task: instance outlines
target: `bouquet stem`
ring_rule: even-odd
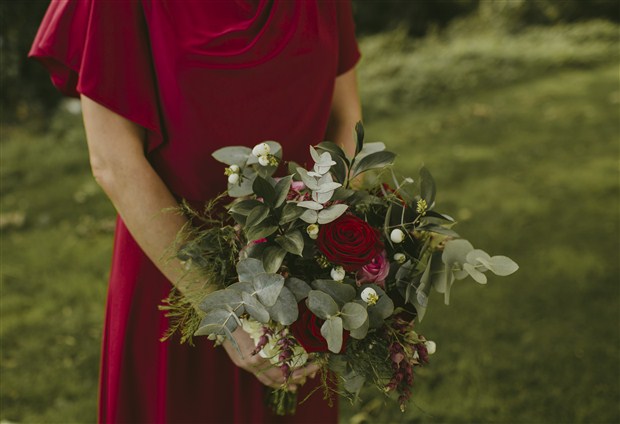
[[[267,403],[271,409],[275,414],[280,416],[291,415],[295,414],[297,403],[297,393],[285,390],[280,389],[276,390],[270,390],[268,394]]]

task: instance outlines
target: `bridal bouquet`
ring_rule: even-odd
[[[309,149],[315,165],[309,170],[295,163],[288,163],[288,175],[278,178],[272,176],[283,161],[281,145],[270,140],[251,148],[238,146],[222,148],[213,153],[213,157],[227,166],[228,190],[199,212],[185,207],[194,220],[180,235],[182,241],[176,255],[205,280],[221,282],[220,290],[198,289],[195,294],[199,312],[187,300],[174,293],[166,300],[173,331],[180,329],[185,340],[194,336],[206,336],[218,343],[227,338],[234,344],[233,332],[240,326],[251,335],[257,346],[253,353],[269,359],[288,378],[294,369],[312,361],[320,365],[324,392],[327,398],[334,392],[354,398],[365,384],[373,385],[385,393],[395,393],[403,411],[411,393],[414,368],[426,363],[437,346],[414,330],[414,319],[423,320],[432,289],[443,294],[447,305],[453,284],[468,277],[481,284],[487,283],[487,271],[504,277],[518,270],[518,265],[506,256],[492,256],[474,247],[452,230],[454,219],[435,210],[436,187],[429,170],[422,168],[418,179],[398,178],[392,169],[396,154],[386,151],[383,143],[364,143],[363,127],[358,123],[355,133],[357,150],[351,159],[335,143],[323,142]],[[277,413],[294,411],[295,402],[284,388],[273,395]]]

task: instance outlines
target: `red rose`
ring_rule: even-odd
[[[305,300],[298,303],[299,313],[299,317],[294,323],[289,326],[290,331],[296,339],[308,353],[315,352],[328,352],[328,345],[326,340],[321,334],[320,329],[324,321],[316,316],[308,309]],[[343,343],[340,353],[344,353],[346,342],[350,334],[346,329],[343,333]]]
[[[381,242],[379,232],[363,220],[353,215],[347,214],[334,221],[320,226],[320,230],[316,242],[317,246],[330,262],[340,265],[347,271],[356,271],[368,264],[383,251],[383,243]]]

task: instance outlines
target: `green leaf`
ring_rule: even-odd
[[[342,348],[343,340],[343,330],[342,319],[339,317],[331,317],[328,319],[326,319],[321,328],[321,335],[326,339],[328,346],[329,351],[335,353],[339,353]]]
[[[274,233],[278,230],[278,226],[269,222],[272,220],[268,219],[259,225],[253,227],[249,227],[245,229],[246,237],[249,241],[253,241],[268,237]]]
[[[343,187],[338,187],[335,191],[332,198],[333,202],[338,200],[342,201],[346,200],[355,194],[355,190],[347,189]]]
[[[241,197],[248,196],[253,194],[253,185],[254,181],[257,176],[256,171],[251,168],[244,168],[243,170],[241,184],[232,184],[228,183],[227,188],[228,195],[232,197]]]
[[[274,305],[268,308],[269,313],[272,319],[283,325],[289,325],[296,321],[298,317],[298,308],[296,299],[293,293],[287,288],[283,287]]]
[[[332,297],[325,293],[321,291],[317,290],[311,290],[308,294],[308,307],[318,318],[325,319],[338,313],[339,309],[337,304]]]
[[[451,240],[446,243],[442,256],[442,260],[446,266],[452,267],[455,263],[462,264],[468,261],[466,259],[468,253],[474,249],[470,242],[464,239],[457,239],[455,240]]]
[[[353,300],[356,295],[356,290],[351,285],[333,280],[323,280],[319,279],[312,282],[311,285],[313,289],[318,290],[327,294],[333,299],[334,299],[339,306],[343,306],[344,304]]]
[[[250,148],[243,146],[230,146],[219,149],[212,153],[212,157],[218,161],[225,164],[230,165],[236,164],[241,167],[244,165],[250,156],[252,151]]]
[[[464,270],[477,282],[481,284],[486,284],[487,280],[486,276],[472,265],[469,263],[464,263],[463,266]]]
[[[483,272],[487,270],[487,269],[479,259],[481,259],[484,261],[490,261],[491,259],[490,255],[484,251],[480,249],[475,249],[471,251],[466,255],[466,261],[472,265],[478,265],[483,267],[479,270]]]
[[[304,246],[304,240],[301,231],[297,230],[292,230],[281,236],[276,237],[276,242],[284,249],[288,252],[301,257]]]
[[[290,277],[285,280],[285,286],[293,293],[295,297],[297,302],[307,298],[308,294],[312,289],[306,282],[300,279],[294,277]]]
[[[369,329],[369,324],[370,322],[368,316],[367,317],[363,324],[359,327],[355,329],[350,331],[350,336],[356,339],[360,340],[366,337],[367,333]]]
[[[253,278],[253,285],[259,300],[265,307],[270,307],[274,305],[284,285],[284,277],[278,274],[259,274]]]
[[[245,292],[249,294],[255,293],[254,292],[254,288],[252,284],[248,282],[238,282],[232,284],[228,286],[227,287],[226,289],[230,290],[234,290],[239,292],[241,293]]]
[[[445,235],[453,237],[459,237],[459,234],[457,233],[453,230],[449,228],[440,225],[432,224],[428,224],[415,228],[419,231],[433,232],[434,233]]]
[[[275,186],[275,196],[274,207],[280,207],[285,201],[291,186],[292,175],[287,175],[289,176],[284,177],[277,182]]]
[[[226,336],[236,330],[237,326],[237,317],[234,312],[221,309],[217,309],[208,313],[202,320],[194,335],[198,336],[205,335],[222,335]]]
[[[335,161],[335,157],[338,157],[346,159],[346,155],[340,146],[333,142],[328,141],[324,141],[320,143],[315,147],[318,149],[329,152]]]
[[[486,261],[482,259],[478,258],[479,261],[493,273],[499,276],[507,276],[517,271],[520,267],[513,260],[508,257],[504,256],[493,256],[490,260]]]
[[[278,246],[268,246],[264,251],[262,256],[263,264],[267,273],[276,273],[280,268],[286,254],[285,250]]]
[[[258,321],[262,323],[267,323],[270,319],[270,315],[266,308],[257,300],[257,298],[246,292],[242,292],[242,298],[244,303],[245,311],[253,318]]]
[[[364,145],[361,151],[357,154],[356,158],[357,160],[361,160],[364,156],[381,151],[384,151],[386,147],[384,143],[380,142],[373,142],[369,143],[364,143]]]
[[[275,204],[275,195],[276,195],[274,187],[264,178],[260,176],[257,176],[253,183],[252,188],[254,192],[258,197],[262,197],[266,204],[273,207]]]
[[[342,308],[341,313],[341,317],[343,321],[343,325],[345,329],[349,330],[353,330],[358,328],[363,325],[368,318],[367,312],[365,308],[359,304],[352,302],[350,302],[345,304]]]
[[[280,226],[290,222],[291,222],[299,218],[306,210],[306,209],[297,206],[298,203],[292,202],[285,204],[282,210],[279,222]]]
[[[348,392],[357,396],[364,385],[366,379],[363,375],[356,373],[353,369],[347,374],[342,376],[344,388]]]
[[[358,121],[355,126],[354,135],[354,139],[356,147],[355,150],[355,157],[361,151],[362,151],[364,144],[364,129],[363,125],[361,121]]]
[[[259,205],[255,206],[251,211],[248,216],[246,222],[246,231],[251,227],[253,227],[259,224],[265,220],[269,216],[270,212],[270,208],[266,205],[259,202]]]
[[[257,276],[265,273],[262,261],[252,258],[247,258],[239,261],[236,267],[237,272],[240,282],[247,282],[252,283]]]
[[[383,168],[389,165],[392,165],[396,155],[392,152],[386,151],[382,151],[367,155],[354,164],[352,171],[354,177],[362,173],[372,169],[376,169]]]
[[[327,208],[322,210],[318,212],[317,219],[318,224],[325,224],[333,221],[340,217],[348,209],[348,205],[344,204],[333,204]]]
[[[218,309],[222,308],[224,305],[228,305],[231,309],[235,309],[242,303],[242,299],[240,293],[236,291],[228,289],[222,289],[209,294],[199,305],[200,309],[206,312],[210,312],[211,310]]]
[[[434,204],[436,193],[436,185],[434,180],[431,174],[426,167],[422,167],[419,172],[421,180],[420,181],[420,186],[421,196],[426,202],[429,208],[432,208]]]
[[[245,200],[235,201],[227,210],[231,213],[235,213],[247,217],[253,209],[259,206],[264,206],[264,204],[254,199],[246,199]]]

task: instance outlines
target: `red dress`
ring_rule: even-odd
[[[148,130],[146,153],[151,164],[176,196],[200,203],[226,188],[222,165],[212,159],[210,153],[224,145],[253,145],[264,140],[278,140],[284,147],[286,159],[308,163],[308,146],[323,140],[336,76],[354,67],[359,57],[349,1],[310,1],[244,0],[212,1],[148,0],[73,0],[51,2],[28,55],[42,62],[51,74],[52,82],[66,96],[83,94]],[[117,224],[103,338],[99,422],[129,423],[284,422],[307,423],[337,422],[337,407],[329,408],[319,392],[298,408],[298,413],[281,421],[263,407],[264,388],[252,375],[234,366],[222,349],[199,337],[196,348],[158,340],[168,325],[158,307],[171,285],[147,258],[119,219]]]

